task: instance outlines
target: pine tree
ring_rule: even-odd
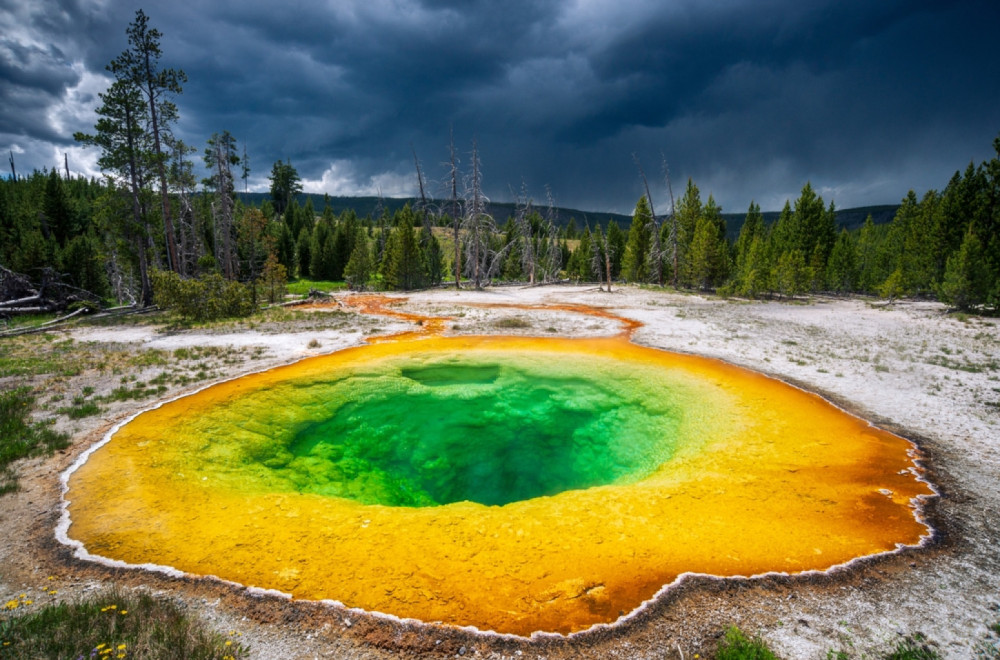
[[[737,294],[755,297],[767,289],[769,270],[766,257],[766,226],[759,206],[752,201],[733,250],[734,261],[733,272],[733,289]]]
[[[878,284],[882,282],[888,276],[888,272],[884,272],[879,257],[881,251],[881,234],[874,224],[872,217],[869,213],[859,233],[856,248],[858,274],[857,285],[857,290],[867,293],[874,293]]]
[[[598,279],[593,268],[593,239],[588,225],[581,234],[579,243],[577,247],[573,252],[571,256],[571,264],[567,266],[568,275],[573,278],[586,282],[594,281]]]
[[[166,158],[162,146],[166,135],[170,133],[170,124],[177,120],[177,108],[170,99],[171,95],[179,94],[183,90],[181,86],[187,79],[184,71],[159,68],[161,32],[148,26],[148,18],[140,8],[127,30],[129,48],[118,56],[108,67],[118,81],[128,81],[129,85],[140,91],[145,98],[148,123],[148,141],[152,150],[151,164],[159,179],[161,208],[168,267],[172,270],[179,271],[179,262],[166,176]]]
[[[80,229],[67,192],[57,171],[53,168],[47,178],[42,206],[45,221],[49,231],[59,245],[64,247],[71,236],[76,236]]]
[[[99,117],[93,136],[79,132],[74,134],[74,140],[101,148],[101,155],[97,162],[102,171],[111,173],[129,195],[129,217],[116,218],[116,233],[124,239],[122,247],[133,255],[139,272],[140,303],[145,307],[153,304],[150,274],[150,245],[154,242],[151,234],[145,183],[148,170],[153,157],[144,128],[146,120],[146,110],[139,87],[134,82],[120,77],[104,92],[99,94],[103,104],[96,111]]]
[[[642,196],[637,202],[629,231],[623,264],[623,275],[626,280],[632,282],[647,282],[650,278],[649,256],[652,228],[652,219],[645,196]]]
[[[311,241],[312,237],[309,228],[303,226],[299,233],[296,245],[296,258],[298,270],[298,277],[303,278],[309,278],[311,273],[310,269],[311,263]]]
[[[856,288],[858,275],[856,246],[852,234],[843,228],[835,243],[828,262],[826,276],[827,285],[831,291],[842,294],[852,293]]]
[[[610,278],[613,280],[621,278],[622,274],[624,257],[627,239],[625,233],[621,230],[616,221],[612,220],[608,224],[606,232],[606,242],[608,250],[610,253]]]
[[[711,193],[703,209],[703,216],[716,231],[713,249],[716,254],[714,259],[713,270],[711,275],[713,286],[720,284],[728,277],[731,270],[730,265],[731,256],[728,239],[726,222],[722,215],[722,208],[714,201],[714,197]]]
[[[271,173],[268,177],[270,181],[270,194],[275,213],[283,216],[290,203],[302,190],[300,179],[297,171],[289,161],[283,162],[279,160],[273,164]]]
[[[386,266],[384,270],[384,282],[387,287],[395,289],[408,290],[424,286],[424,263],[415,233],[412,226],[410,214],[401,214],[399,218],[399,225],[391,234],[386,251]]]
[[[331,237],[331,229],[328,223],[322,220],[316,224],[312,233],[310,247],[310,259],[309,272],[312,278],[316,280],[327,280],[332,273],[332,265],[330,261],[331,252],[325,252],[324,249]]]
[[[697,223],[703,212],[700,196],[700,190],[689,177],[685,192],[677,206],[676,212],[678,235],[679,286],[688,287],[694,285],[690,274],[689,253],[690,245],[693,239]]]
[[[420,243],[421,255],[426,283],[432,286],[437,286],[442,282],[444,275],[444,255],[439,241],[433,233],[429,224],[422,225]]]
[[[904,288],[918,295],[933,292],[937,284],[937,268],[934,239],[934,229],[942,224],[937,217],[940,212],[937,191],[929,190],[917,206],[916,211],[910,220],[904,241],[902,263],[904,275]]]
[[[718,226],[708,215],[703,215],[696,224],[694,235],[690,244],[688,261],[690,278],[694,286],[703,290],[713,289],[719,280],[719,274],[722,268],[721,263],[724,258],[723,245],[719,239]]]
[[[751,201],[748,211],[734,247],[734,261],[735,273],[737,278],[745,276],[750,247],[754,239],[763,234],[765,229],[764,220],[759,205]]]
[[[792,249],[782,253],[777,262],[774,274],[776,289],[782,296],[793,297],[804,292],[809,278],[809,274],[802,251],[797,249]]]
[[[771,272],[766,234],[762,232],[753,237],[748,249],[742,273],[737,283],[736,293],[754,298],[770,290]]]
[[[352,252],[344,271],[344,277],[350,289],[355,290],[360,290],[366,287],[374,272],[374,265],[371,252],[364,236],[360,234],[355,243],[355,247]]]
[[[990,274],[984,258],[983,245],[970,226],[958,251],[948,258],[944,279],[939,289],[939,294],[943,300],[962,310],[971,310],[986,301],[990,285]]]

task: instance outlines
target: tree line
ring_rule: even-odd
[[[444,283],[481,287],[499,281],[547,282],[562,280],[641,283],[749,297],[792,297],[809,292],[874,294],[891,299],[904,295],[935,296],[961,309],[1000,309],[1000,137],[994,143],[998,157],[956,173],[941,192],[908,193],[890,224],[875,224],[870,218],[859,230],[838,229],[833,201],[827,204],[807,182],[796,201],[787,201],[776,222],[766,223],[758,205],[751,203],[737,238],[730,242],[720,206],[690,179],[676,204],[670,187],[669,213],[656,215],[647,180],[639,167],[646,194],[637,201],[629,228],[614,223],[558,227],[551,192],[546,190],[546,204],[536,205],[524,186],[514,193],[514,213],[500,226],[490,215],[475,142],[464,172],[452,138],[441,196],[430,196],[419,159],[413,154],[420,198],[393,212],[380,208],[362,218],[350,209],[335,214],[327,203],[317,210],[310,199],[300,206],[301,179],[290,161],[275,161],[269,174],[270,198],[258,206],[241,203],[236,193],[240,179],[246,191],[251,166],[246,151],[227,130],[209,136],[200,157],[207,175],[199,181],[195,173],[195,149],[173,136],[185,72],[160,66],[160,34],[140,9],[127,29],[128,47],[106,67],[114,80],[102,95],[93,134],[76,133],[76,140],[99,148],[103,180],[63,176],[55,169],[0,181],[0,293],[9,300],[12,277],[54,280],[119,304],[189,306],[188,315],[206,317],[249,313],[261,303],[282,300],[289,278],[345,282],[353,288],[414,289]]]
[[[751,297],[792,297],[805,293],[870,294],[891,300],[904,295],[934,297],[963,310],[981,309],[994,312],[1000,309],[1000,136],[994,142],[996,157],[955,173],[943,191],[929,190],[920,199],[912,189],[903,199],[891,223],[875,225],[870,216],[861,228],[853,231],[837,227],[834,203],[827,204],[807,182],[795,202],[787,201],[776,222],[766,224],[758,204],[751,203],[736,241],[728,241],[721,211],[711,195],[702,203],[699,189],[691,179],[677,207],[660,222],[653,218],[645,196],[637,203],[624,253],[622,279],[633,282],[668,282],[676,287]]]

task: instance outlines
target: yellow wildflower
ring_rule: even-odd
[[[123,643],[117,646],[118,651],[119,650],[123,650],[126,649],[127,644]]]
[[[126,610],[121,610],[119,613],[122,615],[127,615],[128,611]]]
[[[225,643],[225,646],[228,647],[232,645],[232,641],[231,640],[227,640]]]

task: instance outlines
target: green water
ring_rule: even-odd
[[[463,501],[497,505],[589,487],[642,479],[672,456],[678,415],[667,399],[645,400],[635,394],[636,385],[607,375],[579,373],[581,369],[555,369],[515,363],[448,361],[404,366],[390,375],[359,374],[325,384],[329,415],[298,425],[284,449],[266,463],[301,492],[351,498],[365,503],[398,506],[431,506]]]
[[[210,483],[225,480],[242,491],[290,491],[351,499],[366,504],[413,507],[434,506],[467,501],[493,506],[602,485],[632,483],[651,475],[681,447],[697,442],[690,413],[698,400],[697,392],[666,370],[596,357],[541,352],[513,355],[484,351],[442,351],[397,356],[317,376],[294,379],[244,394],[183,425],[190,428],[174,440],[192,443],[190,451],[180,452],[175,472]]]

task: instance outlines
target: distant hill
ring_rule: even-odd
[[[380,204],[379,197],[326,196],[321,194],[302,194],[297,197],[299,205],[305,205],[310,198],[317,213],[321,213],[327,203],[336,215],[347,209],[353,209],[359,217],[373,215]],[[613,220],[626,231],[631,223],[631,216],[607,212],[597,212],[559,207],[554,209],[556,223],[560,228],[565,227],[571,218],[575,220],[577,228],[582,230],[585,224],[593,226],[598,223],[605,227]],[[838,226],[852,230],[860,228],[870,214],[875,224],[890,223],[900,205],[879,205],[837,210],[836,214]],[[506,202],[489,203],[489,211],[500,226],[515,213],[515,204]],[[728,236],[735,240],[745,219],[745,213],[724,213],[723,217],[726,222]],[[418,198],[382,198],[381,205],[392,213],[409,203],[415,207]],[[258,206],[270,198],[269,193],[237,193],[243,203]],[[777,220],[781,212],[769,211],[763,213],[765,221],[769,224]],[[447,200],[433,200],[434,204],[446,211]],[[535,208],[544,215],[546,208]]]

